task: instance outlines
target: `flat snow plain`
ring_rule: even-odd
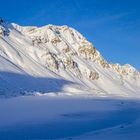
[[[53,96],[45,96],[33,96],[19,97],[4,99],[0,99],[0,140],[19,140],[36,139],[58,139],[65,140],[69,139],[76,140],[94,140],[92,139],[101,140],[106,140],[104,139],[113,140],[140,140],[140,100],[124,99],[125,98],[117,99],[109,98],[105,97],[95,98],[75,97],[57,96],[51,97]]]

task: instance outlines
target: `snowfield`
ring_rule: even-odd
[[[101,98],[97,98],[63,97],[57,96],[53,97],[49,96],[37,96],[31,97],[32,96],[24,97],[19,97],[7,99],[0,99],[0,113],[1,111],[0,120],[0,140],[9,140],[42,139],[58,139],[65,140],[69,139],[78,140],[94,140],[92,139],[101,140],[105,139],[112,140],[139,140],[140,136],[140,101],[135,99],[123,99]]]
[[[106,61],[92,43],[91,43],[76,30],[67,26],[63,26],[49,25],[41,27],[27,26],[29,27],[23,27],[14,23],[8,23],[3,20],[0,20],[0,140],[41,140],[39,139],[74,140],[105,140],[140,140],[140,73],[132,66],[128,64],[122,66],[119,64],[113,64]]]

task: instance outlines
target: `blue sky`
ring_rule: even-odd
[[[76,29],[82,33],[89,41],[93,42],[95,46],[108,61],[114,63],[118,62],[122,64],[129,63],[135,67],[140,70],[140,7],[139,9],[140,4],[140,0],[27,0],[0,0],[0,16],[10,22],[15,22],[21,25],[33,25],[40,26],[48,24],[64,25],[68,25]]]

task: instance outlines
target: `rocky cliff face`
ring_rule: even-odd
[[[0,52],[1,56],[9,60],[29,74],[38,75],[38,72],[31,68],[32,66],[27,65],[26,59],[28,59],[33,62],[39,67],[43,68],[43,71],[50,71],[55,74],[59,76],[82,85],[86,87],[86,90],[92,91],[96,94],[116,94],[120,95],[125,94],[127,95],[131,92],[138,94],[140,87],[140,75],[138,71],[134,68],[128,64],[123,66],[116,64],[111,64],[106,61],[97,50],[94,45],[90,42],[78,32],[74,29],[67,26],[62,26],[48,25],[40,28],[36,27],[23,27],[16,24],[5,24],[1,20],[0,31]],[[11,48],[7,48],[10,44]],[[28,56],[25,58],[23,57]]]

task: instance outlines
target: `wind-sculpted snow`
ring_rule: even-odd
[[[140,91],[140,75],[138,71],[134,68],[128,64],[123,66],[116,64],[112,64],[107,62],[101,55],[97,50],[94,45],[87,40],[78,32],[74,29],[67,26],[61,26],[49,25],[41,27],[33,27],[35,26],[23,27],[18,25],[14,23],[9,24],[0,19],[0,69],[1,73],[6,72],[13,74],[13,77],[17,75],[24,75],[22,78],[19,76],[21,80],[18,81],[19,78],[15,78],[13,81],[6,78],[6,75],[1,74],[0,77],[1,83],[0,88],[4,96],[5,93],[3,92],[7,87],[9,90],[11,83],[15,82],[15,86],[18,90],[21,86],[24,89],[29,83],[29,81],[37,81],[35,87],[31,86],[32,90],[43,91],[46,86],[51,83],[47,79],[53,79],[50,81],[60,81],[56,83],[62,83],[61,88],[63,84],[62,80],[63,81],[71,81],[66,83],[67,87],[62,90],[66,95],[74,95],[78,94],[82,95],[99,96],[119,96],[136,97],[140,97],[139,93]],[[60,90],[57,91],[53,90],[58,85],[51,84],[51,92],[60,92]],[[46,84],[42,82],[38,81],[38,77],[44,79]],[[26,79],[27,82],[23,82],[24,77],[30,77],[29,80]],[[13,94],[12,90],[9,94]],[[44,91],[47,93],[49,91]]]

